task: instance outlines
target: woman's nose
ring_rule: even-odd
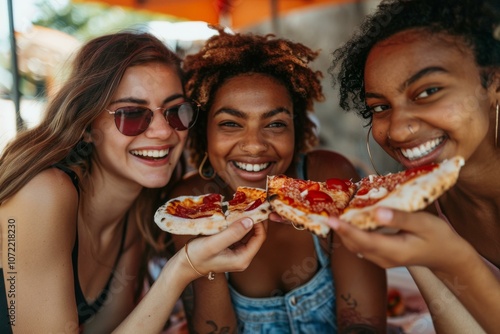
[[[169,137],[175,130],[171,127],[162,110],[155,110],[154,113],[153,118],[148,128],[145,133],[147,137],[154,138],[159,138],[164,139]]]
[[[240,145],[239,145],[241,150],[247,152],[252,155],[257,155],[268,150],[269,146],[266,140],[261,136],[257,134],[253,135],[247,135],[240,141]]]

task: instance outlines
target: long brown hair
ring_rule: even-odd
[[[137,65],[153,62],[163,63],[177,70],[183,82],[183,73],[180,67],[181,59],[153,35],[146,33],[121,32],[95,38],[84,45],[77,54],[72,64],[72,72],[67,81],[48,104],[45,115],[38,125],[19,134],[6,148],[0,159],[0,205],[18,191],[40,172],[56,163],[60,163],[66,166],[79,169],[84,185],[89,180],[91,161],[93,159],[92,144],[85,142],[84,137],[88,135],[92,136],[90,125],[107,106],[115,92],[127,68]],[[132,208],[137,217],[141,232],[147,236],[151,233],[150,229],[154,228],[152,221],[153,209],[145,198],[148,191],[144,190]]]

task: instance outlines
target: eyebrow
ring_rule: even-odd
[[[402,91],[407,87],[421,78],[428,75],[440,72],[443,73],[448,73],[448,71],[441,67],[437,66],[431,66],[433,67],[428,67],[423,69],[419,71],[413,75],[408,79],[401,84],[398,91]]]
[[[448,73],[448,71],[441,67],[437,66],[431,66],[433,67],[428,67],[421,70],[412,75],[412,76],[403,82],[398,88],[398,92],[403,92],[405,88],[412,84],[423,77],[424,77],[431,74],[438,73]],[[383,95],[378,93],[368,92],[365,93],[365,98],[379,98],[383,97]]]
[[[131,102],[129,103],[140,104],[148,104],[148,101],[144,99],[137,98],[131,97],[125,97],[110,102],[110,105],[118,103]],[[184,95],[182,94],[175,94],[171,96],[170,96],[163,101],[163,105],[169,102],[179,98],[184,97]]]
[[[221,108],[214,113],[214,117],[220,114],[226,113],[239,118],[245,119],[249,118],[247,114],[238,110],[233,109],[229,108]],[[291,113],[287,108],[281,107],[274,109],[263,114],[261,117],[263,119],[269,118],[280,113],[284,113],[290,115],[291,117]]]

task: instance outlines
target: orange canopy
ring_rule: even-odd
[[[271,19],[289,11],[303,9],[307,6],[311,6],[354,2],[357,0],[73,0],[74,3],[103,3],[131,8],[156,12],[171,15],[183,19],[193,21],[204,21],[213,24],[221,24],[226,25],[232,28],[238,28],[258,23],[262,21]]]

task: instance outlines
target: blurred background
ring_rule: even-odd
[[[320,55],[312,67],[324,73],[323,86],[326,100],[314,106],[321,139],[321,147],[337,151],[348,157],[359,169],[362,175],[374,172],[366,148],[366,122],[353,113],[346,113],[338,107],[337,92],[331,87],[331,79],[327,72],[330,63],[332,51],[346,40],[364,17],[374,9],[380,0],[99,0],[0,0],[0,152],[16,132],[36,124],[42,115],[45,103],[65,78],[68,61],[82,43],[96,36],[131,28],[154,33],[181,56],[198,50],[206,39],[214,33],[206,24],[220,24],[235,32],[271,33],[306,45],[315,50],[320,50]],[[371,150],[377,170],[382,173],[399,170],[398,166],[371,141]]]
[[[197,51],[215,31],[207,28],[207,23],[223,25],[233,32],[271,33],[306,45],[315,50],[320,50],[320,55],[311,67],[324,73],[323,86],[326,100],[315,105],[315,115],[321,139],[320,147],[337,151],[349,158],[358,168],[362,176],[375,172],[367,152],[365,121],[352,113],[347,113],[339,108],[337,93],[331,86],[331,79],[327,72],[331,59],[331,53],[347,39],[364,17],[375,8],[380,0],[100,0],[0,0],[0,153],[16,133],[37,124],[43,114],[45,104],[67,75],[69,61],[82,43],[97,36],[126,29],[136,29],[153,33],[181,56]],[[391,291],[397,290],[404,299],[409,311],[402,316],[389,317],[390,329],[387,333],[434,334],[431,318],[424,305],[418,290],[405,268],[394,268],[388,271],[388,281]],[[399,166],[384,154],[372,140],[371,150],[376,168],[381,173],[400,170]],[[178,323],[169,333],[177,333],[174,328],[183,326],[180,317]]]

